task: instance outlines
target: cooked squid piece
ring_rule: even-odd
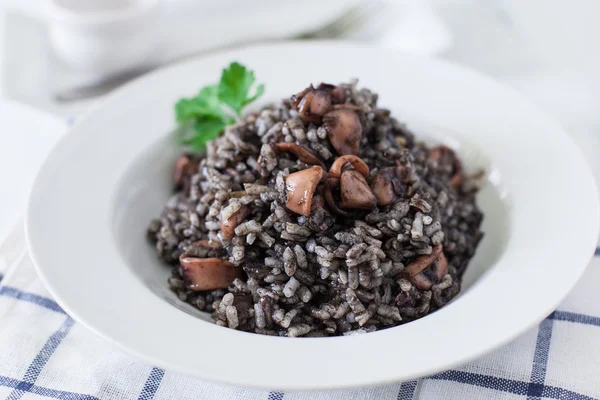
[[[298,111],[301,118],[306,121],[316,123],[320,123],[323,115],[328,111],[329,111],[332,105],[332,100],[330,91],[320,87],[316,89],[311,85],[295,96],[292,96],[293,107]]]
[[[197,162],[193,160],[189,154],[183,153],[177,160],[175,166],[174,176],[174,180],[176,188],[181,188],[184,184],[186,179],[197,173],[199,167]]]
[[[371,210],[377,207],[377,199],[368,184],[367,179],[369,176],[369,168],[363,160],[354,155],[345,155],[337,158],[332,164],[329,170],[328,177],[325,186],[325,199],[330,208],[334,213],[346,216],[350,214],[344,209],[352,209]],[[340,201],[337,201],[334,192],[339,193]],[[353,168],[344,170],[345,165]]]
[[[369,179],[369,168],[365,162],[360,158],[354,155],[345,155],[337,158],[332,164],[329,170],[328,176],[333,177],[340,178],[342,173],[342,169],[347,165],[351,165],[354,169],[361,173],[365,179]]]
[[[323,169],[319,166],[313,166],[313,167],[290,174],[285,178],[285,182],[287,194],[287,198],[286,207],[293,212],[306,216],[310,216],[313,198],[317,186],[323,176]]]
[[[344,208],[369,210],[376,209],[377,201],[366,180],[362,174],[355,170],[348,170],[341,173],[340,184],[341,207]]]
[[[316,157],[313,153],[304,147],[299,145],[295,143],[285,142],[278,142],[275,146],[279,151],[284,152],[288,152],[293,154],[301,161],[307,164],[312,165],[318,165],[324,168],[323,162]]]
[[[191,257],[183,254],[180,258],[180,264],[183,274],[184,281],[188,289],[198,291],[221,289],[225,289],[237,278],[242,277],[240,268],[235,266],[227,260],[219,258],[203,258]]]
[[[235,228],[247,218],[249,214],[250,210],[246,205],[242,205],[239,210],[235,212],[230,216],[226,218],[221,221],[221,230],[224,236],[231,239],[235,236]]]
[[[339,155],[358,155],[360,150],[360,144],[362,136],[362,125],[359,117],[356,111],[348,108],[343,108],[330,111],[323,116],[323,123],[327,130],[330,143],[335,149]]]
[[[419,256],[414,261],[407,265],[401,275],[406,277],[411,283],[420,289],[425,290],[429,290],[434,282],[423,272],[429,267],[431,267],[435,280],[440,283],[448,272],[448,263],[443,251],[442,245],[439,244],[434,246],[431,253]]]

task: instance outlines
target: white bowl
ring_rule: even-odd
[[[31,253],[40,274],[53,295],[66,311],[98,334],[156,365],[207,379],[240,385],[293,390],[328,389],[381,384],[426,375],[469,361],[513,339],[550,313],[577,282],[594,251],[599,223],[599,207],[594,182],[580,152],[559,125],[518,94],[478,74],[447,63],[360,46],[335,43],[279,43],[229,51],[171,66],[138,80],[109,96],[104,103],[76,124],[47,159],[33,186],[27,211],[26,226]],[[221,68],[235,59],[254,69],[259,80],[266,83],[265,103],[288,95],[312,82],[341,82],[359,76],[360,84],[380,93],[379,102],[424,137],[448,143],[459,149],[468,167],[486,167],[489,181],[477,200],[485,215],[485,238],[468,268],[461,296],[442,309],[419,320],[394,328],[358,336],[327,338],[279,338],[246,333],[223,328],[198,318],[167,289],[168,268],[159,263],[144,235],[148,221],[159,213],[170,192],[170,165],[178,151],[169,132],[174,129],[173,106],[179,97],[195,94],[200,86],[217,81]]]
[[[98,0],[94,1],[68,0],[51,0],[48,5],[49,34],[52,47],[61,60],[74,69],[92,76],[106,76],[150,65],[158,59],[157,47],[161,32],[159,30],[159,0]]]

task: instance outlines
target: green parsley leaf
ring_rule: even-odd
[[[178,101],[175,106],[176,117],[177,121],[181,122],[197,118],[210,117],[221,119],[225,117],[225,113],[222,109],[218,96],[219,89],[218,85],[210,85],[201,89],[197,96],[193,98],[184,98]]]
[[[195,150],[200,150],[205,148],[207,142],[216,138],[224,129],[229,124],[220,119],[207,117],[196,120],[193,124],[193,133],[190,137],[189,135],[182,140],[182,144],[189,145]]]
[[[256,88],[255,95],[247,99],[243,102],[243,106],[245,106],[250,103],[251,103],[261,96],[264,92],[265,87],[264,84],[259,84]]]
[[[246,69],[246,67],[236,62],[232,62],[227,69],[223,70],[219,86],[219,99],[234,110],[239,117],[243,107],[258,98],[264,91],[264,85],[260,85],[254,90],[254,95],[250,96],[250,92],[255,81],[255,76],[253,71]]]
[[[254,73],[235,61],[222,71],[220,83],[203,87],[196,96],[191,98],[182,98],[175,104],[175,116],[180,125],[176,132],[182,144],[190,146],[195,150],[201,150],[205,148],[207,142],[216,138],[227,126],[236,122],[232,111],[239,117],[244,107],[258,98],[264,93],[264,85],[254,85],[255,79]]]

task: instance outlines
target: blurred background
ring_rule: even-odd
[[[600,0],[301,0],[0,0],[0,167],[21,170],[21,176],[10,175],[3,191],[26,187],[37,165],[29,161],[46,152],[45,143],[56,139],[50,132],[65,128],[55,121],[73,120],[114,88],[143,73],[178,60],[223,48],[257,42],[287,39],[298,40],[353,40],[406,52],[451,60],[490,75],[521,92],[562,122],[585,152],[595,171],[600,171],[594,152],[600,142],[600,25],[597,21],[600,11]],[[23,200],[24,195],[12,200],[16,205]],[[35,116],[37,123],[27,116]]]

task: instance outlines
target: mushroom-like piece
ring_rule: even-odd
[[[406,274],[411,277],[413,277],[420,273],[429,266],[439,257],[442,252],[442,245],[440,244],[433,247],[431,254],[427,254],[417,257],[414,261],[407,265],[405,269],[400,274]]]
[[[371,210],[376,207],[377,201],[366,180],[369,176],[369,168],[363,160],[354,155],[344,155],[337,158],[331,166],[329,172],[324,189],[324,197],[331,211],[340,215],[347,216],[350,214],[339,207]],[[341,201],[338,203],[333,195],[334,192],[340,193]],[[349,165],[355,169],[350,170],[343,170],[344,166]]]
[[[358,114],[353,110],[346,108],[331,110],[323,116],[323,122],[328,134],[330,142],[340,156],[349,154],[358,155],[360,148],[360,143],[362,135],[362,126]]]
[[[333,192],[339,192],[340,184],[340,179],[333,177],[328,177],[325,182],[324,193],[324,197],[327,204],[330,210],[336,214],[344,216],[349,216],[349,213],[339,208],[336,201],[333,196]]]
[[[434,261],[434,264],[433,269],[436,275],[437,281],[441,281],[448,272],[448,263],[446,258],[443,252],[440,252],[440,254],[438,258]]]
[[[395,167],[382,168],[374,177],[371,183],[371,188],[378,200],[378,205],[383,206],[390,204],[396,198],[398,194],[405,191],[401,188],[410,182],[411,170],[400,164]]]
[[[310,117],[320,123],[321,118],[324,114],[328,112],[331,106],[331,95],[327,91],[321,90],[316,90],[310,100],[310,104],[306,104],[310,107],[305,111]],[[303,109],[301,104],[299,107],[300,112],[302,113]]]
[[[328,91],[331,95],[333,101],[337,103],[344,103],[345,99],[345,93],[343,88],[341,87],[330,84],[325,83],[321,83],[317,88],[317,90],[324,90]]]
[[[364,176],[359,172],[355,170],[348,170],[341,173],[340,184],[340,192],[341,200],[340,204],[342,208],[346,208],[371,210],[377,207],[377,200],[370,188]]]
[[[279,142],[274,146],[280,151],[285,152],[289,152],[293,154],[301,161],[307,164],[312,165],[318,165],[324,168],[323,162],[317,158],[314,154],[304,147],[295,143],[285,142]]]
[[[192,158],[187,154],[181,154],[177,160],[175,166],[174,176],[174,180],[176,188],[180,188],[184,185],[186,178],[197,173],[199,168],[198,163],[192,160]]]
[[[235,279],[242,277],[241,270],[225,259],[219,258],[201,258],[193,257],[183,254],[179,259],[185,284],[188,289],[197,291],[223,289],[227,288]]]
[[[371,184],[371,188],[377,199],[378,206],[384,206],[391,203],[394,199],[395,195],[393,187],[392,182],[386,178],[383,174],[376,174]]]
[[[389,168],[385,168],[378,172],[374,177],[371,183],[371,188],[373,192],[377,199],[378,205],[383,206],[391,203],[395,198],[395,194],[394,187],[392,182],[395,172],[395,168],[391,167]]]
[[[450,185],[454,188],[457,189],[462,184],[464,179],[463,176],[462,168],[462,164],[459,159],[455,159],[454,162],[454,170],[455,172],[450,181]]]
[[[292,103],[292,108],[296,110],[298,110],[299,105],[302,100],[306,95],[308,93],[315,90],[312,84],[310,86],[304,89],[300,92],[294,95],[292,95],[290,99]]]
[[[434,247],[431,254],[419,256],[412,262],[399,274],[400,276],[404,275],[416,288],[423,290],[430,290],[433,284],[431,280],[423,271],[428,267],[433,264],[433,271],[438,282],[441,281],[448,271],[448,263],[442,250],[442,246],[441,244]]]
[[[249,216],[250,210],[246,205],[241,205],[240,209],[227,218],[221,221],[221,230],[224,236],[231,239],[235,236],[235,228]]]
[[[308,122],[320,123],[322,116],[330,110],[332,104],[331,99],[331,95],[328,90],[322,89],[315,89],[311,84],[310,86],[291,98],[293,108],[299,112],[300,118]]]
[[[293,212],[306,216],[310,216],[312,200],[317,186],[323,176],[324,170],[319,166],[311,166],[313,167],[290,174],[285,178],[285,182],[287,194],[287,198],[286,207]]]
[[[430,290],[433,284],[429,278],[422,272],[420,272],[420,273],[414,276],[409,278],[409,281],[417,288],[423,290]]]
[[[342,173],[342,169],[345,165],[350,164],[357,171],[363,175],[366,180],[369,176],[369,168],[365,162],[360,158],[354,155],[345,155],[337,158],[331,166],[329,170],[328,176],[333,177],[340,178]]]

